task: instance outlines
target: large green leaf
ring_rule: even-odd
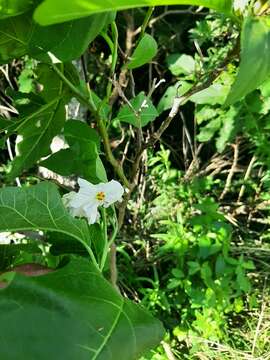
[[[145,352],[158,344],[164,333],[160,322],[147,313],[144,309],[128,300],[121,297],[91,264],[82,258],[73,258],[67,265],[55,271],[42,276],[28,277],[17,273],[8,287],[0,291],[0,304],[1,308],[0,321],[1,334],[0,341],[0,358],[4,360],[49,360],[57,360],[61,359],[70,360],[136,360]]]
[[[239,100],[261,85],[270,74],[270,62],[269,58],[270,36],[270,19],[267,17],[251,17],[244,20],[241,38],[241,59],[240,66],[235,83],[234,83],[226,101],[226,105],[229,105]]]
[[[230,13],[232,6],[232,0],[65,0],[65,6],[62,2],[53,0],[45,0],[36,10],[34,16],[35,20],[42,25],[47,25],[54,24],[71,20],[97,13],[109,11],[117,11],[130,8],[155,6],[178,5],[185,5],[204,6],[223,12]]]
[[[147,34],[145,34],[142,38],[138,44],[131,57],[131,60],[128,62],[127,67],[129,69],[134,69],[139,67],[151,61],[152,59],[156,54],[158,49],[157,44],[155,40],[151,35]]]
[[[24,118],[23,113],[17,127],[16,132],[20,140],[17,145],[17,155],[12,162],[12,169],[10,175],[11,178],[18,176],[22,171],[31,167],[42,157],[50,154],[50,145],[53,138],[55,136],[59,133],[64,125],[65,119],[65,95],[65,89],[62,82],[52,70],[46,65],[42,65],[41,77],[41,81],[44,85],[44,89],[41,93],[41,97],[46,102]]]
[[[74,174],[94,183],[102,181],[107,181],[106,172],[102,164],[98,153],[100,146],[100,142],[99,137],[96,131],[88,126],[87,124],[77,120],[69,120],[66,124],[64,130],[64,135],[69,147],[69,148],[61,150],[53,154],[48,158],[39,164],[63,176],[69,176]]]
[[[87,48],[90,42],[98,35],[102,28],[112,21],[112,14],[102,14],[68,22],[64,24],[59,24],[52,26],[43,27],[36,24],[32,19],[32,11],[25,14],[4,20],[0,22],[0,63],[4,63],[27,54],[40,60],[49,60],[48,52],[52,53],[55,57],[64,62],[72,60],[79,57]]]
[[[89,232],[87,224],[84,220],[76,219],[69,215],[64,206],[61,198],[57,190],[56,185],[47,182],[43,182],[35,186],[19,188],[13,187],[7,187],[0,190],[0,231],[39,230],[60,232],[71,236],[82,243],[89,245]]]
[[[0,0],[0,19],[11,17],[18,15],[30,9],[33,5],[34,0]]]

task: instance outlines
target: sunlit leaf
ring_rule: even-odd
[[[184,54],[171,54],[167,59],[168,66],[173,75],[178,76],[182,74],[187,75],[193,74],[195,70],[195,62],[192,56]]]
[[[131,56],[131,60],[128,62],[127,67],[129,69],[134,69],[144,65],[151,61],[154,56],[156,55],[157,51],[157,44],[155,40],[151,35],[147,34],[145,34],[140,41],[138,45]]]
[[[244,20],[241,38],[241,60],[239,70],[236,79],[226,100],[226,105],[229,105],[241,99],[249,93],[257,88],[269,77],[270,73],[269,48],[270,46],[270,19],[267,17],[249,17]]]
[[[186,5],[203,6],[211,8],[221,12],[230,13],[232,8],[232,0],[65,0],[65,7],[62,2],[51,0],[45,0],[35,11],[34,17],[37,22],[43,25],[48,25],[62,22],[90,15],[94,13],[97,13],[109,11],[117,11],[130,8],[155,6],[178,5]]]
[[[7,187],[0,190],[0,231],[38,230],[53,231],[64,233],[85,244],[89,244],[89,234],[87,224],[84,220],[76,219],[69,215],[65,208],[55,185],[47,182],[43,182],[35,186],[19,188],[13,187]]]
[[[145,96],[144,92],[140,92],[135,98],[130,101],[131,108],[127,103],[119,112],[117,116],[118,120],[128,123],[136,127],[142,127],[146,125],[150,122],[154,120],[158,116],[158,112],[150,100]]]

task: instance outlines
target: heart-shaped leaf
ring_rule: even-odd
[[[54,184],[47,182],[43,182],[35,186],[19,188],[15,187],[7,187],[0,190],[0,231],[40,230],[60,232],[68,235],[88,246],[90,245],[89,232],[86,221],[73,218],[67,211],[64,206],[61,198]]]
[[[93,266],[86,259],[73,257],[67,265],[60,269],[42,276],[28,277],[17,273],[9,286],[4,289],[0,290],[0,328],[3,335],[0,339],[0,358],[7,360],[22,359],[57,360],[61,359],[72,360],[135,360],[146,351],[157,345],[163,336],[163,329],[159,321],[155,319],[142,308],[128,300],[121,297]]]

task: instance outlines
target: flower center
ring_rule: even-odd
[[[103,201],[105,198],[105,193],[103,192],[98,192],[96,195],[96,199],[99,201]]]

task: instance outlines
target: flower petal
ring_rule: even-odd
[[[104,183],[105,201],[105,205],[103,206],[107,207],[117,201],[121,201],[124,193],[124,188],[118,181],[112,180],[111,181],[105,184]]]
[[[70,207],[80,207],[85,206],[88,202],[89,204],[89,197],[79,193],[75,193],[73,197],[70,199],[69,204]]]
[[[79,193],[84,194],[87,196],[88,196],[93,193],[93,194],[97,192],[98,191],[97,188],[98,185],[91,184],[91,183],[81,178],[78,179],[79,188],[80,186]]]
[[[89,204],[83,208],[85,215],[85,216],[88,220],[89,225],[90,224],[94,224],[99,219],[99,215],[98,208],[97,204]]]
[[[70,203],[70,202],[76,194],[74,191],[72,191],[68,193],[63,195],[62,198],[63,203],[65,207],[68,207]]]

